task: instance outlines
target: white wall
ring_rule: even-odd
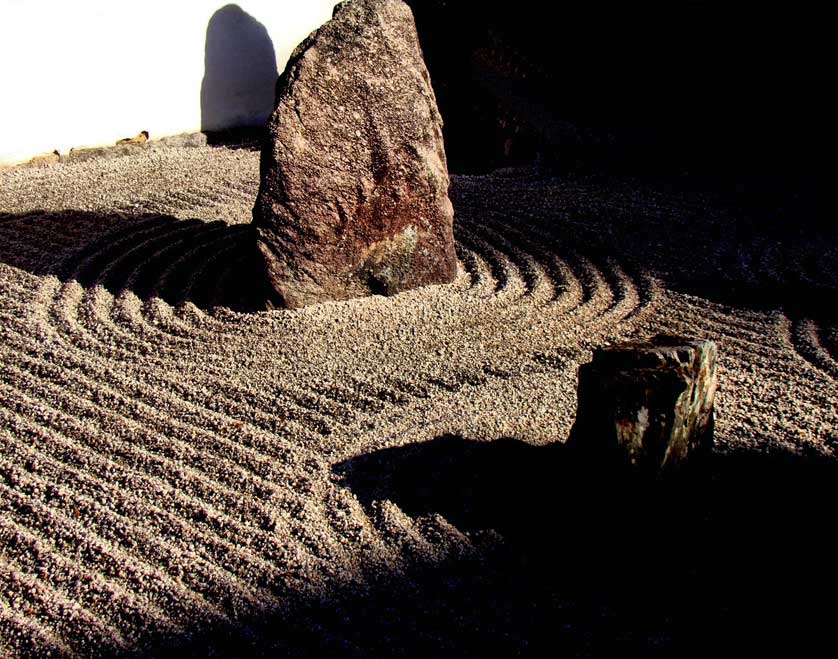
[[[20,162],[40,153],[56,150],[63,153],[75,146],[104,146],[147,129],[152,138],[222,126],[208,124],[206,120],[255,125],[264,120],[265,88],[265,54],[271,51],[260,24],[265,27],[275,52],[277,70],[281,71],[294,47],[313,30],[330,18],[335,0],[244,0],[216,15],[226,3],[212,0],[0,0],[0,163]],[[225,18],[215,23],[213,55],[206,52],[209,22],[213,16]],[[211,86],[212,108],[207,108],[207,81]],[[202,81],[204,85],[204,123],[202,127]],[[205,58],[214,70],[205,72]],[[262,61],[248,61],[247,57],[261,57]],[[223,89],[230,86],[230,95],[224,96]]]

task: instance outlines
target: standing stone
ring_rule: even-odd
[[[591,362],[580,367],[579,372],[577,419],[568,442],[591,457],[616,458],[653,471],[663,471],[685,462],[689,457],[708,453],[712,445],[714,396],[717,386],[716,347],[713,341],[659,335],[649,343],[624,343],[597,350]]]
[[[253,214],[257,242],[267,279],[275,295],[272,303],[293,308],[326,300],[338,300],[377,293],[388,295],[423,285],[452,282],[457,272],[453,233],[453,209],[448,196],[449,181],[442,134],[442,122],[422,55],[411,10],[400,0],[350,0],[335,7],[333,18],[297,47],[278,83],[276,107],[270,119],[261,161],[261,184]]]

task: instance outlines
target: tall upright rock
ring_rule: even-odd
[[[261,183],[253,215],[259,251],[277,305],[294,308],[326,300],[338,300],[378,293],[388,295],[423,285],[451,282],[457,273],[453,233],[453,209],[448,196],[449,183],[440,116],[421,51],[411,10],[402,0],[350,0],[335,7],[333,18],[297,47],[277,85],[277,97],[261,159]]]

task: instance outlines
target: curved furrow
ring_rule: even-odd
[[[100,650],[101,644],[112,651],[126,648],[126,641],[116,629],[77,602],[65,596],[49,582],[45,582],[30,573],[17,569],[15,564],[7,560],[0,550],[0,583],[3,583],[6,597],[14,601],[30,615],[35,618],[48,629],[51,634],[64,640],[74,654],[88,656]],[[89,634],[78,634],[79,630],[86,630]]]
[[[1,655],[11,657],[41,659],[45,657],[54,657],[58,659],[69,659],[77,656],[65,639],[55,633],[32,616],[17,600],[5,595],[4,591],[0,588],[0,623],[4,631],[4,637],[0,639],[0,649],[7,643],[11,651],[7,654]]]
[[[466,274],[469,279],[469,288],[476,288],[479,284],[481,279],[477,260],[474,253],[459,242],[455,240],[455,248],[459,266]]]
[[[26,392],[58,414],[66,414],[65,423],[88,423],[101,428],[111,428],[109,435],[120,446],[120,454],[126,460],[148,465],[158,473],[181,482],[181,487],[194,489],[195,495],[209,501],[216,501],[220,509],[237,514],[242,512],[238,500],[245,494],[256,499],[249,510],[258,517],[263,512],[261,502],[267,499],[277,488],[272,479],[282,473],[281,465],[264,453],[180,420],[172,420],[166,426],[166,415],[158,412],[149,406],[124,397],[102,385],[98,387],[35,360],[27,360],[27,365],[34,373],[9,366],[4,373],[4,386],[15,386],[21,393]],[[61,384],[46,383],[47,378],[73,387],[74,393],[65,392],[61,413],[45,402],[56,398],[61,392]],[[91,441],[104,442],[106,438],[90,435]],[[77,391],[86,393],[90,399],[75,395]],[[144,419],[140,425],[134,418]],[[169,434],[161,434],[168,426]],[[193,444],[200,439],[200,445]]]
[[[215,307],[210,310],[204,310],[198,307],[191,301],[185,301],[181,304],[174,306],[164,303],[171,311],[176,320],[191,328],[197,335],[226,334],[232,334],[236,332],[247,332],[252,330],[254,334],[267,333],[266,323],[258,318],[259,314],[250,314],[237,312],[229,309],[222,309]],[[257,316],[256,321],[252,316]]]
[[[277,544],[274,533],[263,527],[284,523],[281,515],[265,516],[257,533],[240,531],[232,521],[202,501],[196,502],[169,485],[158,482],[141,470],[126,468],[112,461],[98,466],[105,471],[99,474],[92,451],[84,457],[85,473],[57,459],[48,445],[20,446],[7,442],[6,447],[13,450],[12,457],[23,458],[25,464],[37,464],[37,475],[7,465],[8,457],[0,462],[0,474],[13,477],[17,487],[21,492],[33,491],[36,499],[42,489],[54,493],[40,499],[48,504],[69,506],[73,516],[84,519],[86,528],[114,543],[117,548],[140,552],[141,556],[154,557],[158,565],[162,559],[173,577],[180,578],[184,567],[195,561],[196,578],[201,581],[217,582],[230,579],[246,586],[245,594],[270,592],[270,597],[262,603],[279,604],[279,599],[292,585],[305,585],[304,556],[296,555],[293,547]],[[134,495],[133,491],[169,493],[164,507],[147,498]],[[27,438],[37,438],[37,432],[28,432]],[[73,443],[62,435],[61,440],[68,445]]]
[[[456,242],[456,247],[463,269],[470,278],[471,284],[467,292],[469,296],[475,296],[479,298],[485,298],[494,295],[497,289],[496,282],[493,276],[490,264],[472,248],[468,247],[460,235]]]
[[[503,233],[508,241],[518,249],[530,255],[538,263],[540,268],[545,274],[553,288],[553,298],[551,302],[563,309],[568,309],[578,305],[581,300],[581,288],[578,281],[567,263],[561,256],[561,249],[553,238],[544,235],[539,242],[530,238],[527,232],[511,221],[515,216],[510,214],[505,215],[495,211],[487,211],[484,216],[487,223]]]
[[[220,344],[229,339],[232,333],[225,328],[200,329],[179,316],[171,305],[159,297],[148,298],[144,301],[129,291],[122,291],[116,298],[102,288],[89,289],[85,294],[84,303],[79,306],[80,319],[91,335],[95,335],[102,343],[107,344],[117,340],[125,360],[132,361],[131,353],[147,351],[148,345],[157,345],[155,364],[168,363],[182,357],[185,351],[190,351],[194,354],[210,354]],[[212,365],[208,363],[206,367],[211,369]]]
[[[51,350],[45,350],[34,342],[27,345],[25,337],[10,337],[9,347],[17,351],[17,362],[28,367],[33,376],[53,382],[58,386],[72,383],[95,401],[105,396],[117,409],[129,412],[137,418],[143,418],[146,424],[155,423],[165,431],[174,418],[187,436],[203,439],[204,446],[218,445],[222,455],[243,453],[243,460],[253,461],[253,468],[258,470],[261,461],[271,462],[287,460],[294,445],[275,433],[265,433],[246,423],[200,405],[204,398],[195,396],[195,389],[187,388],[168,390],[153,386],[153,378],[147,376],[144,383],[126,380],[107,368],[94,366],[89,361],[77,361],[64,354],[59,355]],[[293,438],[307,432],[305,428],[287,420],[288,431]],[[186,394],[187,398],[178,398],[175,392]],[[236,437],[236,442],[231,441],[227,437]],[[200,425],[193,420],[200,420]]]
[[[466,225],[471,234],[479,237],[499,253],[504,255],[505,259],[514,265],[522,282],[525,296],[531,298],[534,303],[542,303],[550,299],[554,295],[554,290],[543,269],[536,259],[531,255],[510,242],[504,235],[493,229],[485,223],[471,222]]]
[[[101,570],[112,570],[117,574],[129,575],[132,588],[142,587],[150,597],[158,589],[162,600],[175,609],[188,608],[188,615],[194,619],[196,614],[222,620],[227,619],[253,594],[196,554],[182,555],[172,547],[160,546],[166,553],[161,555],[159,551],[144,552],[153,549],[146,545],[136,549],[137,542],[133,538],[113,539],[116,530],[97,524],[97,520],[81,520],[73,513],[67,514],[45,503],[37,497],[20,495],[17,490],[0,483],[0,508],[11,519],[35,533],[40,529],[53,529],[52,539],[61,546],[71,546],[82,549],[95,559]],[[81,505],[96,506],[95,502],[84,500]]]
[[[150,634],[167,635],[175,633],[178,629],[167,613],[153,603],[152,599],[144,592],[132,592],[128,585],[104,578],[94,566],[85,565],[70,553],[61,552],[49,546],[40,535],[4,516],[0,518],[0,540],[7,549],[6,556],[10,563],[14,562],[18,571],[31,574],[45,574],[66,599],[77,601],[100,618],[112,620],[120,619],[124,621],[119,632],[133,641]]]
[[[229,256],[213,266],[214,270],[212,277],[204,277],[202,273],[197,273],[193,279],[194,283],[189,292],[189,296],[200,306],[210,309],[220,306],[234,306],[241,309],[247,309],[251,307],[253,311],[261,311],[265,310],[263,301],[252,300],[255,304],[251,305],[246,301],[246,297],[253,297],[250,292],[253,282],[242,274],[247,268],[252,266],[252,255],[244,254],[242,248],[246,243],[229,249]]]
[[[144,299],[152,296],[163,277],[182,259],[184,255],[193,251],[196,246],[210,241],[220,235],[229,233],[227,225],[221,222],[211,222],[204,225],[195,231],[182,233],[173,240],[165,241],[155,246],[154,251],[150,250],[144,261],[125,279],[122,288],[131,290],[139,297]]]
[[[491,319],[496,320],[501,316],[507,318],[510,328],[527,331],[529,323],[536,323],[541,327],[552,318],[571,312],[579,318],[595,316],[605,312],[612,301],[614,296],[600,270],[589,260],[575,253],[563,255],[562,264],[568,276],[565,280],[571,283],[567,297],[561,298],[559,303],[550,308],[549,299],[543,300],[542,304],[548,304],[547,307],[523,304],[506,305],[502,308],[492,310]],[[495,250],[500,259],[508,261],[502,252]],[[522,253],[526,249],[515,247]],[[509,238],[504,238],[505,242],[510,243]],[[525,296],[522,301],[531,299]]]
[[[469,235],[464,232],[458,227],[456,235],[456,242],[474,256],[478,263],[482,264],[486,268],[487,276],[485,281],[491,284],[492,288],[491,296],[495,296],[503,290],[506,284],[507,275],[503,268],[502,264],[495,258],[487,258],[486,254],[482,253],[479,245],[475,243],[474,239]]]
[[[488,265],[495,283],[495,295],[493,300],[502,300],[506,304],[525,294],[525,286],[517,267],[501,252],[495,248],[469,228],[461,223],[457,233],[457,240],[481,257]]]
[[[47,281],[41,291],[40,300],[47,312],[50,329],[66,343],[85,353],[127,364],[137,364],[138,359],[165,361],[175,359],[183,353],[175,346],[164,344],[150,348],[153,344],[143,341],[142,337],[116,324],[112,315],[113,294],[102,287],[84,288],[74,279],[57,287],[54,282]],[[208,342],[196,342],[197,347]],[[182,340],[188,344],[188,339]]]
[[[183,355],[184,349],[192,349],[203,352],[202,348],[216,345],[224,339],[223,335],[191,336],[176,325],[167,332],[156,326],[152,319],[146,317],[143,311],[147,308],[153,310],[159,306],[153,302],[143,305],[133,293],[124,291],[115,297],[110,291],[99,286],[80,290],[71,282],[63,287],[53,301],[54,316],[62,321],[55,327],[69,340],[89,350],[98,345],[102,353],[112,359],[128,363],[135,362],[138,356],[150,357],[149,345],[155,345],[154,358],[157,363],[168,363]]]
[[[243,264],[247,260],[241,256],[242,248],[246,246],[246,242],[240,238],[238,241],[230,239],[230,244],[206,257],[199,267],[193,270],[176,299],[178,303],[190,298],[197,306],[209,308],[217,305],[219,297],[224,298],[225,293],[221,287],[223,273],[231,267],[230,261],[237,261]]]
[[[555,350],[557,338],[566,346],[598,343],[601,339],[592,329],[611,305],[612,294],[599,270],[583,257],[574,254],[576,273],[571,271],[573,286],[569,292],[573,296],[565,303],[541,308],[526,306],[499,309],[485,316],[482,322],[473,321],[467,326],[458,329],[462,346],[483,346],[480,352],[487,350],[495,357],[494,362],[503,361],[506,354],[513,363],[521,359],[511,340],[526,336],[534,349]],[[411,389],[422,391],[421,397],[460,392],[465,385],[479,386],[496,377],[503,377],[504,371],[497,375],[492,367],[483,363],[473,368],[456,369],[444,375],[437,374],[433,363],[419,369],[417,365],[413,379],[421,385],[414,383]],[[499,318],[513,319],[493,328],[490,336],[485,333],[483,324],[496,323]],[[526,366],[532,372],[543,370],[541,366],[531,363]],[[560,334],[555,333],[557,322],[561,328]]]
[[[247,419],[251,416],[251,409],[227,396],[224,387],[215,390],[209,398],[206,393],[197,392],[194,385],[183,382],[177,377],[159,377],[144,369],[139,377],[148,384],[158,380],[157,395],[161,401],[173,395],[182,400],[210,411],[208,406],[221,407],[232,423],[241,423],[240,419]],[[252,425],[274,435],[287,435],[289,430],[295,436],[304,438],[307,432],[322,435],[330,433],[332,420],[326,415],[316,415],[308,410],[300,410],[293,404],[284,406],[271,405],[271,416],[253,409],[256,418],[250,419]],[[97,338],[95,344],[91,345],[92,336],[84,335],[84,340],[79,344],[77,328],[71,321],[65,321],[65,327],[73,331],[72,345],[85,355],[96,354],[99,358],[103,356],[133,364],[132,353],[127,353],[121,348],[114,351],[113,344],[127,342],[133,337],[119,334],[116,341],[108,341],[108,336]],[[169,362],[159,357],[146,357],[149,364],[158,364],[163,370],[181,356],[181,352],[171,352]],[[99,334],[108,328],[105,321],[94,322],[89,325]],[[211,371],[219,375],[224,373],[223,367],[211,368],[211,364],[200,364],[203,372]],[[118,387],[123,378],[108,376],[107,380]],[[147,350],[147,344],[137,341],[138,350]],[[162,349],[157,352],[165,354],[166,350]],[[96,377],[103,377],[100,370]]]
[[[138,379],[151,389],[150,396],[143,395],[143,400],[153,401],[150,406],[160,406],[161,402],[170,401],[178,411],[174,414],[185,414],[185,419],[196,416],[196,411],[185,411],[182,404],[193,405],[205,412],[205,416],[223,411],[227,421],[224,425],[242,426],[242,419],[249,419],[249,426],[263,430],[274,437],[273,444],[280,435],[303,439],[308,436],[327,435],[332,433],[331,420],[328,415],[316,414],[310,410],[301,409],[292,403],[285,405],[270,403],[270,414],[251,408],[227,395],[225,385],[218,385],[219,380],[207,382],[200,391],[199,379],[195,373],[191,382],[184,382],[179,377],[158,376],[153,370],[142,369]],[[81,350],[81,359],[72,362],[73,368],[87,372],[102,356],[113,357],[109,352],[112,343],[100,342],[101,350],[91,347],[87,342],[80,346],[74,341],[74,347]],[[128,381],[112,373],[108,367],[93,369],[92,376],[97,379],[101,378],[118,389]],[[158,361],[163,370],[169,363],[158,359],[149,361]],[[139,392],[134,387],[128,395],[136,397]],[[236,393],[240,398],[245,396],[245,390],[239,389]],[[90,351],[98,356],[96,360],[89,360]],[[215,375],[223,375],[223,371],[215,370]],[[124,361],[131,362],[130,358],[123,355]],[[206,372],[208,367],[202,364],[202,371]],[[104,324],[100,323],[97,327],[101,330]],[[173,353],[175,360],[181,355]],[[34,345],[32,350],[39,351]]]
[[[172,307],[160,298],[153,297],[142,300],[131,291],[124,290],[114,298],[103,295],[101,289],[97,289],[94,297],[105,297],[105,305],[96,307],[101,310],[97,315],[101,317],[110,304],[110,311],[107,315],[114,327],[127,334],[129,341],[134,340],[143,344],[156,341],[161,341],[176,349],[183,349],[197,342],[209,340],[210,332],[201,332],[175,316]]]
[[[58,277],[65,281],[75,279],[85,285],[99,281],[102,273],[120,256],[137,244],[137,240],[142,241],[170,232],[178,221],[170,217],[160,215],[138,219],[125,218],[126,226],[105,234],[62,261],[58,270]]]
[[[541,241],[547,240],[552,246],[554,254],[566,261],[572,258],[572,254],[586,251],[578,245],[572,231],[561,233],[555,225],[562,226],[562,220],[548,221],[555,212],[552,208],[548,214],[538,215],[512,207],[502,213],[489,209],[485,211],[491,218],[490,222],[501,226],[505,236],[516,236],[515,243],[521,243],[524,250],[535,255],[543,251],[543,247],[535,243],[529,236],[539,235]],[[592,263],[602,262],[594,266],[603,272],[610,286],[615,293],[614,314],[623,316],[623,320],[629,320],[640,314],[654,302],[655,298],[661,291],[659,285],[643,269],[632,267],[626,262],[619,262],[609,257],[597,257]],[[539,259],[543,264],[551,262],[543,256]],[[546,272],[551,272],[551,268],[545,267]]]
[[[604,312],[611,316],[621,316],[625,318],[637,314],[641,305],[641,298],[633,277],[629,276],[621,263],[612,258],[607,257],[595,259],[588,254],[587,259],[589,265],[599,271],[612,293],[612,308]],[[530,233],[536,233],[543,225],[543,218],[536,219],[532,216],[524,213],[516,213],[514,210],[508,213],[506,220],[494,220],[514,235],[516,233],[523,234],[524,230],[518,230],[511,220],[529,229]],[[554,242],[554,248],[558,254],[570,256],[565,247],[557,247]],[[574,247],[575,240],[570,239],[568,243],[572,250],[578,253],[579,249]],[[531,250],[532,241],[526,238],[520,239]],[[550,231],[545,234],[550,237],[554,231]],[[493,214],[497,219],[498,213]]]
[[[90,282],[94,285],[98,284],[114,292],[118,292],[126,287],[126,282],[130,281],[149,258],[153,257],[155,253],[172,243],[187,239],[199,239],[201,235],[214,228],[200,220],[182,220],[175,223],[164,233],[146,237],[135,243],[129,248],[115,255],[96,275],[96,279]]]
[[[603,316],[607,316],[609,321],[615,318],[623,320],[636,311],[639,305],[640,299],[633,280],[629,277],[616,259],[606,258],[600,268],[604,278],[612,294],[611,305],[604,311]]]
[[[158,292],[159,296],[172,301],[176,304],[194,298],[190,294],[193,288],[209,279],[208,286],[214,285],[215,281],[207,275],[211,268],[217,268],[220,263],[231,254],[235,255],[241,252],[246,243],[246,238],[252,229],[247,225],[229,227],[226,235],[219,239],[197,247],[189,252],[186,256],[169,274],[163,286],[159,287]],[[195,299],[196,306],[202,306],[199,300]],[[224,245],[221,249],[217,248],[220,243]]]

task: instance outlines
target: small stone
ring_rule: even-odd
[[[149,131],[142,131],[133,137],[121,139],[117,141],[116,145],[133,144],[145,144],[149,139]]]
[[[56,164],[60,161],[60,154],[56,151],[39,155],[24,163],[17,166],[21,168],[41,168],[50,166]]]
[[[270,119],[261,162],[261,184],[253,214],[260,259],[276,305],[294,308],[326,300],[340,300],[372,294],[390,295],[422,285],[452,282],[456,274],[452,205],[448,196],[449,181],[442,134],[442,122],[422,55],[411,10],[402,0],[351,0],[337,6],[332,19],[297,47],[278,83],[276,107]]]
[[[60,156],[60,161],[73,163],[99,159],[112,159],[142,153],[146,147],[146,143],[127,143],[104,147],[72,148],[69,153]]]
[[[166,136],[149,143],[149,147],[153,149],[162,148],[189,148],[207,146],[207,134],[200,132],[195,133],[186,133],[170,136]]]
[[[655,471],[663,471],[684,463],[690,458],[708,453],[712,445],[714,421],[713,406],[717,386],[716,347],[714,341],[661,335],[647,343],[620,343],[595,351],[592,361],[579,367],[578,412],[569,443],[592,457],[617,455],[633,465]]]

